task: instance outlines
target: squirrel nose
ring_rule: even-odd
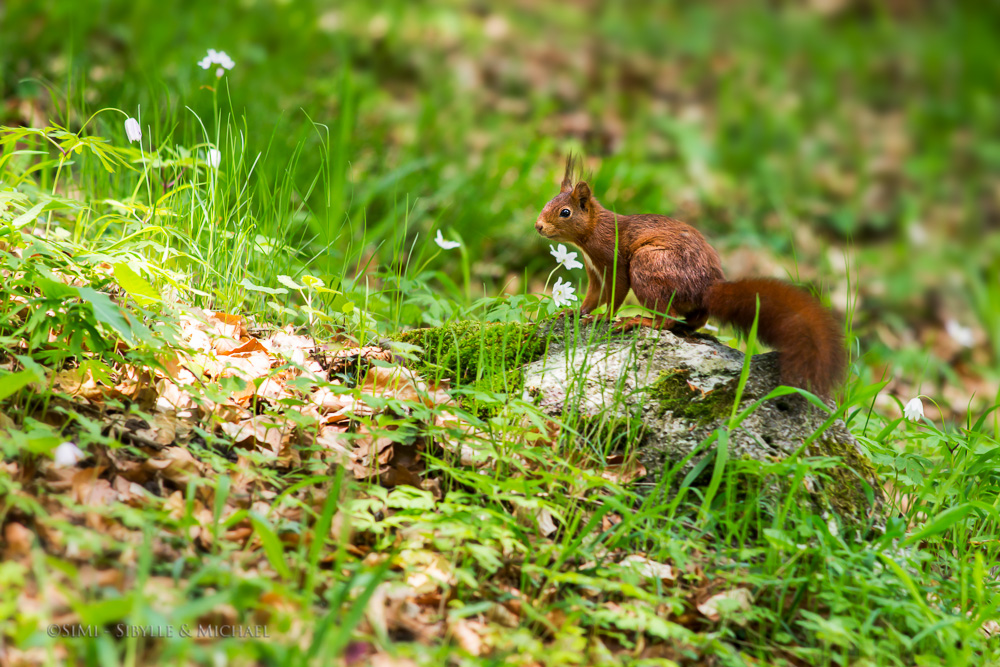
[[[539,220],[539,222],[536,222],[535,227],[536,231],[540,233],[542,230],[542,224]]]

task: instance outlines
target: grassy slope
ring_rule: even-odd
[[[300,636],[297,624],[333,623],[314,645],[329,651],[345,645],[370,581],[402,581],[441,555],[453,571],[446,590],[451,631],[515,589],[532,602],[513,631],[492,617],[479,630],[493,647],[556,663],[566,654],[631,647],[638,626],[651,644],[681,637],[694,653],[739,665],[736,651],[770,660],[844,665],[862,656],[877,664],[912,664],[921,654],[958,661],[994,651],[957,609],[986,614],[994,585],[984,569],[996,560],[997,422],[986,409],[997,390],[998,314],[996,160],[994,15],[920,12],[899,24],[887,15],[824,17],[805,12],[682,10],[666,5],[647,18],[619,10],[541,5],[504,15],[391,2],[374,15],[358,4],[332,12],[309,3],[255,4],[235,21],[233,7],[62,3],[10,6],[0,29],[6,125],[41,117],[92,143],[64,156],[52,146],[67,137],[4,135],[0,178],[9,203],[2,219],[65,233],[4,284],[4,304],[28,297],[37,316],[20,323],[13,308],[0,311],[4,370],[48,373],[96,354],[94,369],[152,364],[178,310],[153,303],[124,325],[99,295],[70,302],[51,272],[75,273],[98,289],[111,287],[101,262],[127,262],[162,294],[173,289],[190,303],[252,314],[260,324],[306,323],[306,294],[317,334],[344,333],[366,341],[402,327],[465,318],[518,321],[533,315],[536,300],[523,295],[498,303],[478,297],[539,291],[551,264],[528,224],[551,192],[562,151],[585,150],[599,197],[625,210],[678,211],[717,239],[733,271],[790,273],[828,286],[834,304],[850,311],[860,359],[841,402],[853,428],[906,502],[884,537],[860,543],[790,505],[777,515],[723,492],[710,502],[642,503],[583,470],[603,467],[606,453],[563,429],[555,450],[524,447],[540,438],[520,427],[518,412],[500,417],[485,442],[496,473],[483,477],[446,458],[428,462],[425,474],[450,492],[442,502],[409,491],[352,483],[354,534],[321,569],[303,543],[286,551],[288,574],[230,566],[261,551],[222,541],[194,550],[180,536],[190,523],[199,484],[217,498],[225,477],[207,473],[193,486],[166,484],[188,499],[185,510],[112,508],[107,519],[130,531],[104,537],[78,524],[81,506],[35,502],[36,487],[15,475],[0,476],[3,518],[68,534],[75,549],[126,561],[131,591],[149,577],[173,577],[177,604],[160,607],[142,595],[123,596],[77,569],[57,576],[38,546],[0,569],[5,641],[54,647],[39,631],[54,599],[38,594],[49,583],[100,619],[182,623],[220,606],[254,619],[266,609],[285,641]],[[71,421],[38,418],[38,404],[67,409],[47,392],[33,398],[20,391],[2,409],[18,423],[2,454],[22,467],[68,437],[89,451],[120,447],[102,417],[74,412]],[[324,467],[276,471],[263,459],[252,468],[272,490],[313,479],[317,496],[288,493],[290,506],[311,508],[294,520],[276,509],[255,535],[310,533],[340,487]],[[953,419],[978,392],[966,429],[908,425],[892,402],[870,397],[884,371],[896,395],[932,394]],[[618,571],[608,556],[637,551],[705,576],[666,589]],[[718,624],[684,614],[710,591],[747,587],[757,595],[750,617]],[[340,292],[273,295],[278,275],[317,274]],[[193,65],[207,47],[226,48],[238,64],[221,82]],[[143,151],[127,145],[118,112],[89,115],[107,105],[134,112],[142,105]],[[189,446],[212,470],[236,472],[213,451],[230,443],[207,431]],[[289,642],[229,642],[223,650],[283,661]],[[457,650],[434,639],[429,649],[404,641],[415,636],[390,623],[389,638],[432,661]],[[150,650],[143,642],[71,644],[77,655]],[[942,332],[949,318],[974,327],[974,346],[963,349]],[[759,480],[797,472],[729,464],[724,475]],[[465,244],[443,256],[427,240],[436,227]],[[399,548],[397,568],[386,573],[364,554]],[[197,162],[211,143],[223,151],[220,171]],[[204,659],[202,650],[178,643],[152,650]],[[559,519],[556,534],[529,517],[541,507]],[[134,340],[125,354],[108,343],[116,326]],[[52,347],[47,336],[62,327],[84,333]],[[926,513],[941,533],[913,537]],[[29,244],[7,227],[5,243]]]

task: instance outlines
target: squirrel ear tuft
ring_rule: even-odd
[[[592,195],[590,187],[586,181],[579,181],[572,190],[572,197],[579,205],[581,209],[585,210],[587,209],[587,205]]]
[[[567,157],[565,166],[564,177],[561,184],[561,192],[568,192],[573,189],[572,176],[575,158],[571,152]]]

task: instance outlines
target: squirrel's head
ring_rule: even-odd
[[[558,241],[577,242],[586,238],[592,231],[597,220],[597,210],[599,205],[593,196],[590,188],[586,181],[579,181],[574,186],[568,176],[562,182],[561,193],[547,203],[541,212],[535,224],[536,231],[545,238]]]

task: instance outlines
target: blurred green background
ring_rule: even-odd
[[[249,197],[224,224],[242,225],[276,242],[279,252],[233,267],[233,276],[264,282],[291,267],[342,277],[345,286],[368,286],[397,270],[405,247],[437,228],[464,242],[467,281],[453,255],[437,258],[436,288],[444,298],[468,305],[470,297],[541,290],[553,261],[532,226],[539,209],[555,192],[566,153],[581,152],[598,198],[615,211],[669,213],[696,225],[718,246],[729,276],[770,275],[807,281],[828,293],[831,303],[852,321],[856,370],[865,382],[893,376],[890,391],[905,399],[923,391],[962,411],[970,399],[990,404],[997,394],[1000,342],[1000,3],[849,0],[666,2],[340,2],[245,0],[238,2],[14,1],[0,6],[0,124],[80,128],[92,112],[110,105],[141,116],[146,138],[157,146],[189,146],[220,136],[226,165],[237,165]],[[82,173],[77,186],[98,198],[132,188],[138,175],[126,173],[104,180]],[[223,79],[196,66],[209,47],[226,51],[237,64]],[[101,114],[88,128],[97,135],[125,144],[121,114]],[[393,323],[419,326],[427,304]],[[158,197],[171,187],[164,178],[151,185]]]

